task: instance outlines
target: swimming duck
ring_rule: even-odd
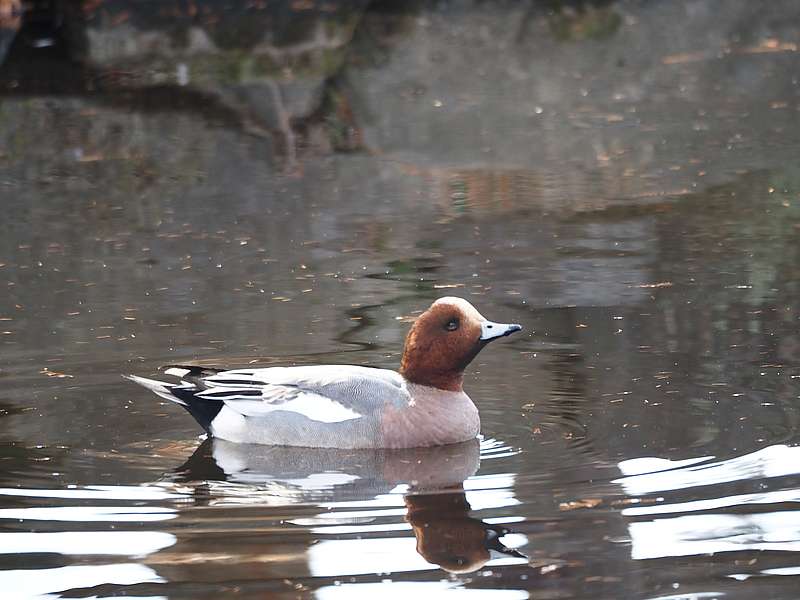
[[[352,365],[293,366],[227,370],[202,366],[171,365],[164,372],[180,379],[178,383],[168,383],[132,375],[126,376],[166,399],[183,406],[211,436],[234,442],[289,446],[340,448],[406,448],[442,445],[461,442],[477,437],[480,427],[478,410],[462,388],[464,369],[488,342],[523,329],[520,325],[495,323],[487,320],[466,300],[456,297],[445,297],[437,300],[415,320],[406,338],[399,371]]]

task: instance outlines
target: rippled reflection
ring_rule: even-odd
[[[657,519],[647,522],[632,523],[629,527],[632,543],[632,559],[643,559],[752,550],[788,551],[795,552],[800,551],[800,511],[784,511],[749,515],[713,514]]]
[[[494,590],[466,589],[457,582],[388,582],[380,583],[353,585],[344,585],[324,587],[316,591],[315,597],[321,600],[372,600],[376,597],[390,599],[406,599],[410,596],[419,596],[425,598],[460,598],[485,600],[520,600],[529,598],[529,592],[522,590]]]
[[[452,572],[467,572],[479,569],[491,559],[526,561],[524,556],[503,544],[501,538],[511,533],[507,528],[471,517],[472,504],[499,507],[516,503],[510,495],[513,478],[472,477],[480,463],[480,448],[477,440],[442,447],[395,450],[350,450],[271,447],[235,444],[221,440],[208,440],[178,472],[178,480],[207,486],[212,498],[197,501],[220,507],[237,503],[270,505],[315,503],[326,510],[317,514],[291,518],[287,522],[309,532],[320,541],[307,548],[309,574],[319,576],[423,570],[435,565]],[[396,533],[413,531],[414,539]],[[513,541],[524,543],[524,537]]]
[[[719,461],[706,457],[678,461],[650,458],[623,461],[619,466],[625,476],[616,480],[637,504],[622,509],[621,514],[634,519],[628,526],[632,546],[631,555],[633,559],[646,559],[732,552],[761,551],[800,552],[800,487],[795,476],[800,472],[800,446],[774,445],[748,454]],[[741,494],[747,488],[759,490]],[[746,578],[745,574],[739,573],[735,577]],[[686,491],[691,493],[690,499],[686,499]]]
[[[617,480],[629,494],[639,495],[662,491],[725,483],[745,479],[771,478],[800,473],[800,446],[775,445],[741,456],[722,461],[710,461],[710,457],[703,457],[681,461],[672,461],[664,459],[637,459],[621,462],[618,467],[628,476]],[[657,471],[633,474],[641,468],[659,467]]]
[[[124,532],[100,531],[84,531],[79,535],[69,532],[34,532],[0,533],[0,548],[6,549],[4,553],[22,554],[27,553],[54,553],[66,555],[118,555],[131,556],[146,555],[170,546],[175,543],[175,536],[167,533],[142,531]]]
[[[0,571],[0,588],[7,591],[14,590],[13,594],[20,594],[9,597],[44,600],[48,598],[62,597],[58,592],[65,590],[85,588],[108,584],[127,586],[145,583],[162,583],[163,579],[147,566],[137,563],[121,563],[105,565],[76,565],[50,569],[32,569]],[[146,596],[147,600],[166,600],[165,596]],[[130,598],[145,600],[140,596],[126,596]],[[97,600],[101,596],[91,596]]]
[[[1,489],[0,495],[17,504],[0,510],[0,582],[25,589],[28,598],[62,593],[98,596],[135,585],[151,591],[138,597],[159,597],[155,590],[169,582],[191,581],[200,565],[226,565],[203,575],[208,581],[249,580],[255,571],[267,579],[317,581],[321,597],[336,597],[350,586],[326,584],[346,576],[370,577],[391,572],[392,578],[440,569],[455,575],[466,575],[490,566],[527,565],[529,559],[515,548],[527,545],[527,536],[510,530],[520,517],[506,512],[520,504],[513,494],[515,476],[501,472],[477,474],[483,452],[488,464],[519,452],[493,440],[425,449],[387,450],[337,450],[238,445],[219,440],[205,440],[182,466],[151,483],[135,486],[71,486],[66,489]],[[446,583],[406,582],[421,593],[447,594],[465,589],[462,581]],[[25,556],[36,557],[42,567],[33,571],[17,568],[27,564]],[[76,522],[85,524],[80,536],[71,531]],[[493,511],[492,518],[479,518],[476,511]],[[526,597],[516,592],[508,597]]]

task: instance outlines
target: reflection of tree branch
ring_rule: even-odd
[[[357,323],[355,327],[351,328],[339,335],[335,338],[337,342],[353,346],[357,346],[362,350],[371,350],[379,347],[376,343],[367,341],[360,341],[356,339],[358,335],[372,325],[374,325],[374,321],[369,315],[369,311],[380,307],[376,305],[368,305],[366,306],[355,307],[345,310],[345,314],[353,321]],[[388,302],[382,305],[384,307],[390,306],[394,302]]]
[[[273,79],[268,79],[266,82],[272,96],[274,109],[276,114],[278,126],[278,130],[283,137],[285,157],[285,170],[289,173],[294,173],[298,167],[297,158],[296,139],[295,134],[292,128],[289,114],[286,109],[280,89]]]

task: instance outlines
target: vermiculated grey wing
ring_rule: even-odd
[[[197,397],[221,400],[228,406],[246,416],[264,416],[275,411],[288,411],[302,414],[313,420],[330,423],[344,421],[374,414],[390,404],[399,408],[411,401],[403,378],[393,371],[346,365],[327,365],[308,367],[278,367],[224,371],[202,379],[207,389],[197,393]]]

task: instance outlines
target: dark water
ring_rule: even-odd
[[[445,3],[395,8],[377,3],[177,4],[169,10],[123,1],[60,5],[4,20],[0,95],[0,577],[4,598],[323,598],[425,597],[670,599],[795,598],[800,574],[800,315],[799,24],[791,3],[708,2]],[[441,294],[466,296],[490,319],[522,323],[526,331],[488,347],[469,368],[465,386],[482,415],[482,440],[454,447],[394,452],[340,452],[239,446],[202,440],[191,417],[120,378],[122,373],[153,374],[159,365],[191,360],[232,365],[342,363],[396,367],[410,319]]]

